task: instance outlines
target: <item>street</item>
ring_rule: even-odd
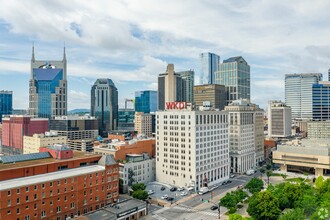
[[[176,219],[185,220],[192,219],[201,220],[218,219],[218,210],[213,210],[209,209],[214,205],[218,205],[220,198],[224,196],[228,192],[236,189],[240,185],[244,185],[251,179],[256,176],[261,176],[258,172],[253,175],[249,176],[244,175],[238,176],[232,179],[232,183],[226,185],[220,186],[216,189],[213,190],[214,194],[212,198],[212,191],[202,195],[196,195],[192,198],[186,201],[181,202],[179,201],[175,204],[170,207],[166,207],[155,211],[150,210],[149,215],[145,219],[171,220]],[[227,215],[225,218],[224,213],[227,211],[225,207],[220,207],[220,211],[221,219],[227,219]]]

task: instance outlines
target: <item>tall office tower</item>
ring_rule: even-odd
[[[330,81],[330,68],[328,71],[328,81]]]
[[[194,71],[192,70],[190,70],[188,71],[177,72],[177,74],[181,77],[182,81],[182,101],[193,103],[194,93]]]
[[[118,93],[117,89],[115,85],[111,79],[97,79],[92,87],[91,92],[91,115],[97,117],[99,121],[99,134],[103,136],[107,136],[107,132],[111,130],[117,130],[118,116]]]
[[[201,53],[200,56],[200,65],[201,69],[200,82],[202,84],[214,84],[215,82],[215,75],[213,74],[219,70],[220,58],[218,55],[213,53],[208,52],[206,53]]]
[[[167,69],[165,73],[159,74],[158,79],[158,110],[164,110],[165,108],[165,103],[167,102],[182,101],[182,79],[178,74],[174,72],[174,65],[172,64],[168,64]]]
[[[318,73],[309,73],[305,74],[285,74],[285,101],[286,105],[291,107],[292,113],[292,119],[301,118],[311,119],[313,116],[312,111],[313,113],[312,102],[312,85],[317,83],[322,80],[322,74]]]
[[[220,183],[229,178],[229,154],[228,131],[228,114],[223,111],[195,111],[188,108],[179,110],[177,109],[161,111],[156,111],[156,171],[156,181],[181,187],[194,188],[198,190],[202,187],[215,185]]]
[[[194,103],[196,107],[200,107],[203,106],[203,102],[210,102],[212,106],[212,108],[216,109],[223,110],[226,104],[226,91],[225,86],[221,85],[213,84],[208,84],[204,85],[200,85],[194,86]]]
[[[313,119],[320,120],[330,120],[330,82],[328,81],[320,81],[319,84],[313,84],[312,89],[312,101]]]
[[[13,99],[13,95],[12,91],[5,91],[1,90],[0,93],[0,124],[2,120],[2,115],[8,115],[12,114],[13,109],[12,107]]]
[[[229,131],[230,153],[231,171],[234,173],[243,173],[250,169],[255,167],[257,163],[263,161],[263,132],[257,127],[259,126],[263,129],[263,120],[260,120],[260,115],[263,115],[263,110],[256,105],[249,103],[248,100],[237,100],[233,102],[224,108],[229,114]]]
[[[278,100],[270,100],[268,106],[268,136],[271,137],[287,137],[291,136],[291,122],[292,118],[291,107],[288,106],[284,103]]]
[[[36,133],[43,133],[48,131],[48,118],[31,118],[30,116],[14,115],[7,116],[3,117],[2,124],[2,153],[7,155],[22,154],[23,152],[23,136],[31,136]]]
[[[227,92],[227,98],[226,105],[230,104],[233,100],[245,99],[250,100],[250,67],[243,57],[239,56],[237,57],[233,57],[223,61],[220,65],[219,70],[215,74],[215,84],[225,85]]]
[[[29,87],[29,114],[34,117],[48,118],[50,119],[56,116],[61,116],[67,114],[67,63],[65,49],[64,47],[63,58],[61,61],[43,61],[35,59],[34,50],[34,46],[32,49],[31,72]]]
[[[135,92],[135,103],[134,101],[135,107],[135,111],[138,112],[150,113],[151,112],[156,112],[158,107],[157,92],[158,91],[145,90],[147,91],[139,91]]]

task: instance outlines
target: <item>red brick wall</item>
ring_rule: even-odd
[[[39,150],[39,152],[49,152],[53,158],[58,159],[69,159],[73,157],[73,151],[71,150],[65,150],[59,151],[57,152],[56,150],[47,148],[48,147],[41,147]]]
[[[41,212],[46,211],[46,219],[55,219],[60,216],[63,219],[68,216],[82,215],[86,210],[88,212],[93,211],[113,202],[118,200],[119,194],[119,164],[107,166],[105,171],[63,179],[55,181],[41,183],[36,185],[29,186],[29,191],[26,193],[26,186],[19,189],[19,193],[17,193],[17,189],[10,189],[10,196],[8,196],[8,190],[2,191],[0,193],[0,219],[24,219],[25,216],[29,215],[31,219],[41,219]],[[61,207],[61,212],[57,213],[57,207]],[[16,202],[18,197],[20,200],[19,204]],[[71,208],[71,203],[74,203],[74,208]],[[21,213],[17,214],[17,209],[19,209]],[[107,199],[108,192],[111,198]],[[26,196],[30,199],[27,203]],[[8,200],[10,200],[10,205],[8,205]],[[11,214],[7,214],[9,210]],[[36,204],[36,209],[34,208]]]

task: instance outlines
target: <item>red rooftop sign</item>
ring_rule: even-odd
[[[166,109],[177,109],[179,110],[184,109],[188,109],[186,108],[191,107],[191,103],[183,102],[166,102]]]

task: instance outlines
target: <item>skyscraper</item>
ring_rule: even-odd
[[[13,111],[12,104],[12,95],[13,95],[12,91],[2,91],[4,90],[0,91],[0,123],[2,120],[2,115],[11,114],[12,114],[12,109]]]
[[[182,78],[178,74],[174,72],[174,65],[172,64],[168,64],[167,69],[165,73],[159,74],[158,79],[158,110],[164,110],[165,108],[165,103],[167,102],[182,101]]]
[[[245,99],[250,100],[250,67],[243,57],[238,56],[236,57],[232,57],[228,59],[223,61],[220,65],[220,69],[215,74],[215,84],[218,84],[226,86],[227,94],[227,98],[226,105],[231,104],[233,100]]]
[[[182,81],[182,101],[193,103],[194,93],[194,72],[193,70],[189,70],[187,71],[177,72],[177,74],[181,77]]]
[[[34,45],[32,49],[31,69],[31,73],[29,87],[29,115],[36,117],[49,118],[53,118],[57,116],[67,115],[67,63],[65,49],[64,47],[63,58],[61,61],[44,61],[35,59],[34,50]]]
[[[200,85],[194,86],[194,103],[196,107],[198,107],[203,106],[203,102],[209,101],[213,108],[216,109],[223,110],[226,104],[226,93],[225,86],[216,84],[208,84],[204,85]]]
[[[157,91],[145,90],[147,91],[139,91],[135,92],[135,103],[134,101],[135,107],[135,111],[138,112],[148,113],[152,112],[156,112],[158,107],[157,95]]]
[[[97,117],[99,121],[99,132],[101,136],[107,135],[106,131],[107,132],[111,130],[117,130],[118,116],[118,93],[117,89],[115,85],[111,79],[97,79],[92,87],[91,92],[91,115]]]
[[[307,73],[305,74],[285,74],[285,101],[286,105],[291,107],[292,113],[292,119],[299,118],[305,118],[312,119],[312,85],[318,83],[322,78],[322,73]]]
[[[313,84],[312,89],[312,103],[313,119],[320,120],[330,120],[330,82],[328,81],[320,81],[319,84]]]
[[[213,53],[208,52],[206,53],[201,53],[200,56],[200,61],[201,73],[200,78],[201,76],[200,83],[203,84],[214,84],[214,78],[215,80],[214,74],[219,70],[220,58],[218,55]]]

